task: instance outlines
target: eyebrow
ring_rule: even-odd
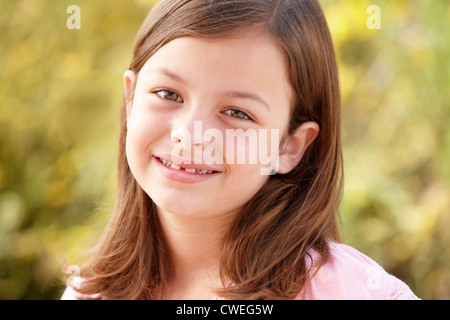
[[[231,98],[248,99],[255,101],[263,106],[269,110],[270,110],[269,104],[259,95],[253,92],[236,90],[226,91],[226,96]],[[155,72],[166,76],[174,80],[183,84],[187,84],[187,80],[176,74],[170,70],[164,67],[156,68],[148,70],[149,73]]]
[[[262,97],[255,93],[244,91],[228,91],[226,95],[233,98],[248,99],[258,102],[260,104],[261,104],[269,110],[270,110],[270,106],[269,105]]]
[[[173,79],[174,80],[181,83],[186,84],[187,82],[187,81],[178,75],[174,73],[168,69],[163,67],[159,67],[161,68],[156,68],[148,70],[148,73],[153,73],[153,72],[161,74]]]

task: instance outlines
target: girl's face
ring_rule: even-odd
[[[146,62],[137,76],[129,70],[124,75],[125,89],[129,92],[135,84],[134,99],[128,102],[127,135],[126,150],[130,169],[139,184],[152,199],[161,211],[196,217],[217,217],[235,213],[263,186],[269,176],[262,173],[269,165],[261,163],[262,155],[257,153],[265,152],[266,159],[275,145],[277,151],[281,139],[287,130],[293,91],[288,80],[287,66],[282,52],[270,38],[249,30],[236,37],[214,41],[188,37],[175,39],[162,47]],[[260,131],[266,131],[266,135],[261,135]]]

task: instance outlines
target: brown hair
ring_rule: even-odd
[[[337,67],[333,46],[323,11],[316,0],[162,0],[149,14],[138,34],[130,69],[138,73],[148,59],[163,45],[176,38],[187,36],[216,39],[233,35],[244,28],[257,25],[280,46],[285,53],[296,98],[292,110],[289,133],[306,121],[316,121],[320,127],[319,136],[308,149],[298,166],[288,174],[271,176],[268,181],[246,205],[226,236],[221,256],[220,270],[223,284],[233,282],[232,286],[216,290],[221,297],[232,299],[289,299],[296,296],[304,284],[308,271],[305,262],[312,247],[320,254],[320,261],[315,261],[316,266],[323,264],[329,256],[327,241],[339,241],[338,209],[342,190],[342,158],[340,136],[340,98]],[[101,292],[102,299],[157,299],[163,296],[165,281],[170,273],[170,260],[162,237],[154,203],[138,184],[129,169],[125,152],[126,130],[126,111],[124,98],[121,111],[118,166],[118,194],[116,208],[94,254],[82,269],[83,285],[79,291],[86,294]]]

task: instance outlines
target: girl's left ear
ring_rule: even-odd
[[[314,121],[310,121],[302,124],[297,128],[293,134],[287,137],[283,145],[280,150],[279,157],[279,164],[278,168],[277,173],[284,174],[288,173],[292,170],[298,165],[302,158],[306,150],[317,137],[319,133],[320,129],[318,124]]]
[[[128,71],[125,71],[123,76],[124,92],[125,100],[126,104],[127,118],[129,118],[133,104],[134,88],[135,90],[136,80],[137,78],[136,73],[130,70],[126,70]]]

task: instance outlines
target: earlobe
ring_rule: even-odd
[[[297,128],[292,135],[288,136],[285,141],[284,145],[281,147],[279,155],[279,162],[278,173],[283,174],[289,173],[292,170],[299,164],[304,154],[307,149],[313,142],[317,137],[320,130],[319,126],[316,122],[310,121],[304,123]]]
[[[125,71],[123,76],[124,90],[124,94],[127,112],[127,118],[129,117],[132,109],[133,104],[134,88],[135,90],[136,80],[137,78],[136,73],[130,70],[126,70],[128,71]]]

